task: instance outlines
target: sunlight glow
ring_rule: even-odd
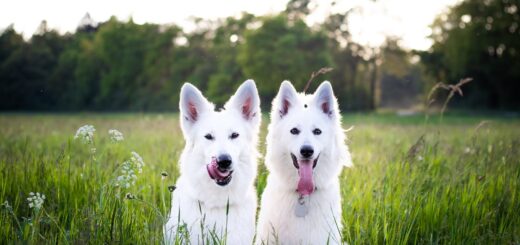
[[[122,20],[130,19],[139,24],[147,22],[163,24],[175,23],[190,31],[196,27],[191,20],[195,17],[212,20],[229,16],[238,16],[244,11],[259,15],[276,13],[284,10],[287,1],[267,0],[262,1],[244,0],[213,1],[207,0],[178,1],[158,0],[142,1],[134,0],[124,1],[120,0],[110,1],[95,0],[83,1],[52,0],[48,1],[25,0],[11,1],[3,3],[0,9],[0,29],[4,29],[12,23],[17,31],[22,32],[27,39],[35,32],[42,20],[46,20],[49,27],[64,33],[74,31],[78,25],[82,17],[88,12],[93,19],[99,22],[107,20],[113,15]],[[356,0],[346,1],[320,0],[311,5],[314,11],[306,21],[311,25],[323,21],[328,14],[342,12],[354,9],[349,21],[349,25],[354,41],[364,45],[377,46],[384,42],[386,36],[400,37],[404,47],[423,50],[429,48],[432,42],[426,38],[432,32],[429,27],[436,15],[443,11],[448,5],[455,4],[457,0],[416,1],[412,0]]]

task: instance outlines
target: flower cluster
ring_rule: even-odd
[[[109,135],[111,140],[114,142],[119,142],[124,140],[124,138],[123,134],[119,131],[115,129],[111,129],[109,130],[108,131]]]
[[[145,164],[142,157],[139,154],[135,152],[131,152],[132,155],[131,160],[132,162],[135,166],[139,173],[141,173],[143,168]]]
[[[90,125],[84,125],[78,129],[74,137],[74,139],[78,139],[82,141],[82,142],[86,144],[90,144],[93,143],[93,139],[95,130],[94,126]]]
[[[137,180],[137,176],[134,171],[132,165],[133,164],[129,161],[125,161],[122,165],[121,170],[121,175],[117,177],[115,185],[124,188],[128,188],[134,185],[136,180]]]
[[[33,209],[37,210],[41,209],[42,206],[46,197],[45,196],[44,194],[30,192],[29,195],[29,197],[27,199],[30,208],[35,208]]]
[[[122,163],[121,170],[121,175],[116,178],[115,185],[124,188],[128,188],[134,185],[137,179],[137,173],[141,173],[142,169],[145,164],[142,158],[138,153],[132,151],[132,155],[130,159]]]

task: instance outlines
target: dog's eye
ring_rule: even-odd
[[[316,128],[312,131],[314,135],[320,135],[322,132],[320,129]]]
[[[290,133],[294,135],[298,135],[300,132],[300,130],[296,128],[292,128],[290,131]]]
[[[230,139],[235,139],[239,137],[239,134],[235,132],[234,132],[230,135]]]
[[[215,138],[210,134],[209,133],[204,136],[207,140],[212,140]]]

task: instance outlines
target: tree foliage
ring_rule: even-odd
[[[327,51],[327,40],[322,32],[313,32],[302,20],[298,20],[293,23],[288,22],[287,18],[284,14],[272,17],[265,17],[260,28],[248,31],[245,36],[245,41],[240,50],[238,56],[238,61],[247,77],[255,78],[258,85],[261,97],[268,101],[273,98],[276,93],[280,83],[284,80],[291,80],[298,90],[302,90],[311,72],[331,64],[329,53]]]
[[[436,81],[455,83],[460,79],[466,77],[474,77],[474,82],[466,88],[463,103],[473,107],[482,107],[498,109],[520,109],[520,101],[516,93],[520,90],[520,55],[520,15],[519,11],[520,2],[512,0],[466,0],[454,6],[446,13],[439,16],[432,26],[433,30],[432,39],[434,43],[430,51],[421,54],[422,59],[427,69]]]
[[[194,83],[213,101],[221,106],[237,86],[246,79],[254,79],[257,83],[264,107],[268,108],[282,80],[290,80],[301,91],[311,73],[323,67],[333,67],[333,71],[316,79],[307,92],[312,92],[320,80],[330,79],[342,110],[369,110],[384,106],[403,106],[402,100],[410,100],[406,107],[436,82],[454,83],[465,77],[474,77],[474,82],[465,88],[465,98],[457,104],[466,106],[508,109],[520,108],[520,98],[514,94],[519,90],[520,71],[519,46],[520,27],[519,2],[510,0],[466,0],[459,3],[437,18],[432,26],[434,43],[430,51],[414,52],[401,48],[398,39],[389,39],[380,47],[366,47],[354,41],[349,30],[349,17],[354,10],[328,15],[323,23],[310,26],[304,21],[313,10],[314,2],[307,0],[291,0],[284,11],[273,15],[259,16],[248,14],[213,21],[194,19],[195,31],[187,32],[175,25],[137,24],[130,20],[122,21],[113,17],[104,23],[96,23],[87,13],[75,33],[61,34],[48,29],[44,21],[34,36],[27,40],[11,28],[6,28],[0,35],[0,110],[95,110],[174,111],[178,110],[179,90],[184,82]],[[427,73],[431,83],[424,84],[423,70]],[[420,55],[420,63],[410,61]]]

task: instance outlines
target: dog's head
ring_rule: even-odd
[[[338,175],[342,166],[351,164],[349,152],[344,142],[344,133],[341,126],[339,109],[330,83],[326,81],[321,84],[313,95],[298,94],[290,82],[284,80],[273,103],[271,115],[271,124],[269,130],[268,143],[270,158],[283,159],[271,162],[278,162],[271,169],[285,179],[297,181],[297,189],[300,194],[305,195],[311,194],[317,186],[325,184]]]
[[[183,172],[188,172],[194,179],[201,180],[195,177],[207,178],[220,186],[226,186],[232,181],[233,173],[244,168],[248,168],[252,166],[242,166],[247,158],[251,156],[256,157],[256,149],[257,135],[261,119],[260,108],[260,102],[256,86],[253,80],[247,80],[238,89],[225,105],[223,110],[215,111],[213,104],[208,101],[196,87],[188,83],[184,84],[181,90],[180,103],[180,118],[182,131],[186,141],[184,160],[185,164],[181,168]]]

